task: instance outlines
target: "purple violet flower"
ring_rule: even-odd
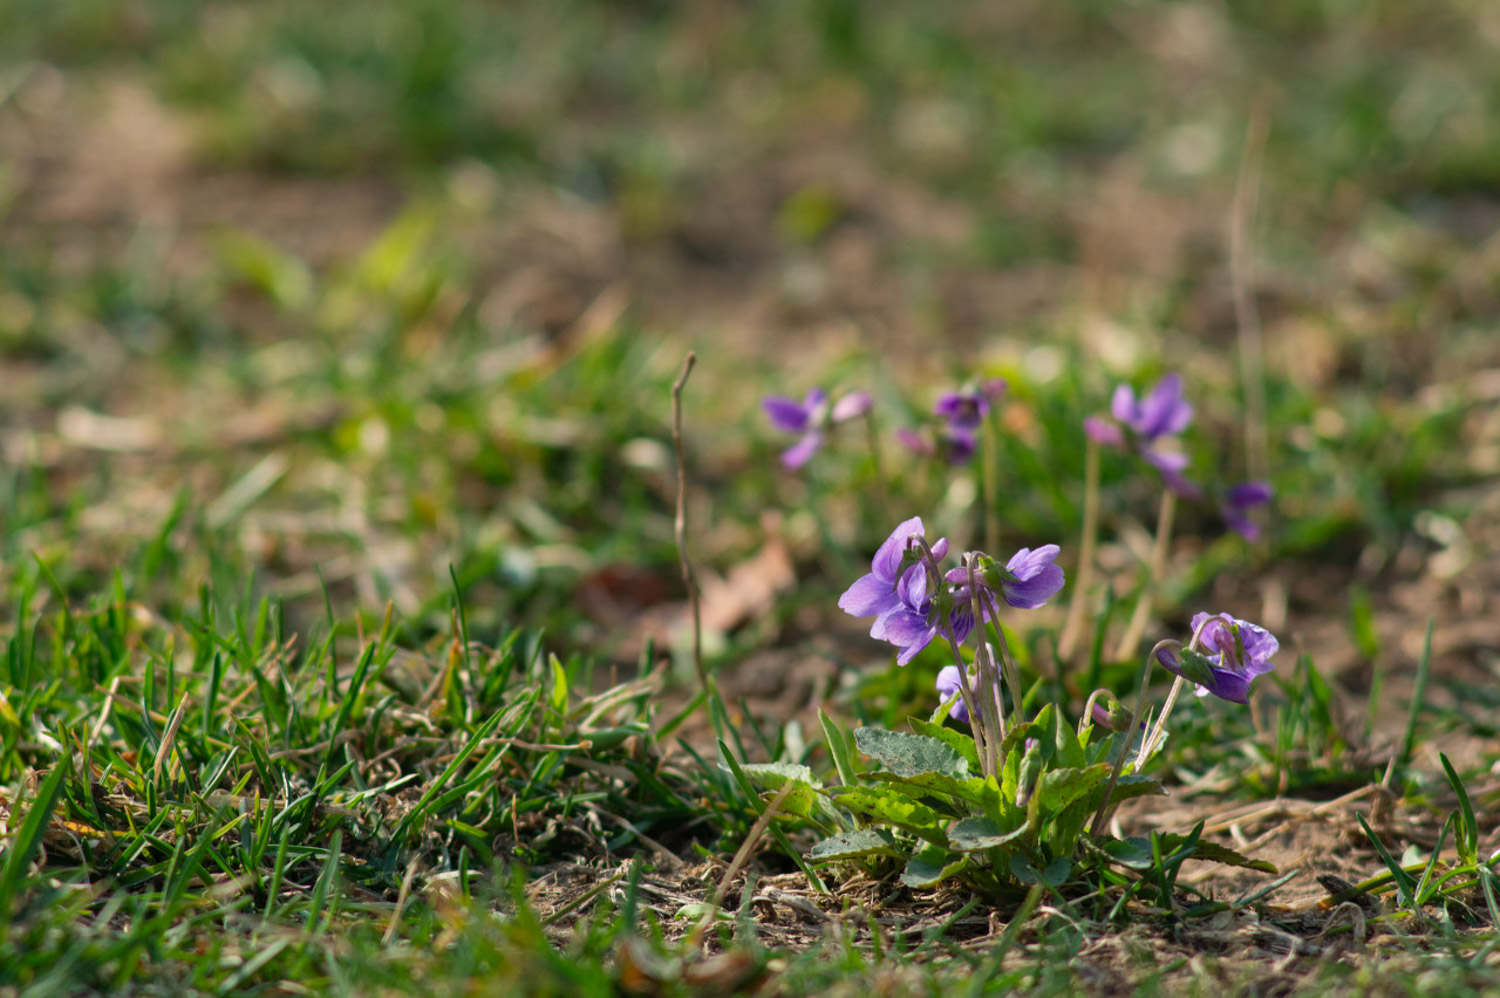
[[[1138,401],[1129,385],[1118,385],[1112,399],[1111,414],[1119,422],[1127,426],[1147,443],[1153,442],[1160,437],[1180,433],[1190,424],[1194,409],[1182,396],[1182,379],[1177,373],[1171,373],[1162,378],[1145,397]]]
[[[871,409],[874,400],[864,391],[852,392],[842,397],[830,408],[827,403],[827,394],[821,388],[812,388],[801,404],[784,396],[769,396],[762,401],[762,407],[773,425],[782,431],[801,435],[801,440],[782,453],[781,460],[784,466],[792,470],[798,469],[812,457],[825,441],[827,429],[832,425],[863,416]]]
[[[1006,568],[1013,578],[1002,584],[1002,597],[1011,606],[1022,609],[1034,609],[1042,606],[1064,586],[1064,570],[1054,562],[1061,549],[1055,544],[1048,544],[1035,549],[1022,548],[1017,551],[1007,563]]]
[[[1253,679],[1274,669],[1270,660],[1280,647],[1277,639],[1262,627],[1236,618],[1218,615],[1201,612],[1193,617],[1191,625],[1203,651],[1176,650],[1164,646],[1157,651],[1158,661],[1171,672],[1198,685],[1198,695],[1211,694],[1227,701],[1247,704]]]
[[[902,570],[903,561],[913,537],[926,536],[920,517],[912,517],[898,525],[873,556],[870,572],[854,582],[840,597],[838,606],[854,617],[876,617],[870,632],[871,637],[893,643],[899,650],[897,665],[907,665],[938,633],[933,596],[928,592],[928,574],[925,565],[919,562]],[[940,561],[948,552],[947,538],[941,538],[930,546],[934,559]],[[955,640],[960,642],[968,635],[968,627],[961,628],[955,616],[952,622]]]
[[[1226,492],[1220,511],[1227,525],[1241,534],[1246,540],[1253,541],[1259,537],[1260,526],[1248,516],[1250,511],[1259,506],[1269,503],[1275,492],[1268,482],[1252,481],[1233,486]]]
[[[1160,473],[1167,487],[1182,498],[1195,499],[1202,497],[1202,489],[1182,474],[1188,463],[1187,454],[1156,446],[1184,430],[1192,421],[1193,407],[1182,398],[1182,378],[1174,373],[1165,376],[1139,401],[1130,386],[1122,384],[1116,387],[1111,404],[1111,418],[1091,417],[1084,420],[1085,433],[1096,443],[1123,451],[1134,450]]]
[[[960,669],[954,665],[947,665],[940,670],[936,679],[936,689],[942,702],[959,695],[960,687],[963,681]],[[969,711],[961,696],[949,709],[949,716],[955,720],[964,723],[969,722]],[[971,682],[970,691],[975,692]]]
[[[1013,607],[1020,609],[1036,609],[1042,606],[1063,587],[1065,580],[1063,569],[1054,562],[1061,549],[1054,543],[1034,549],[1022,548],[1015,552],[1001,571],[996,564],[988,573],[976,567],[975,578],[990,603],[997,597]],[[960,587],[956,600],[959,614],[963,613],[971,607],[967,587],[969,575],[966,566],[950,570],[945,578]]]

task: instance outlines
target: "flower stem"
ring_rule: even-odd
[[[1164,489],[1158,517],[1158,522],[1146,581],[1125,633],[1115,650],[1115,658],[1123,660],[1133,655],[1151,614],[1154,594],[1165,572],[1166,559],[1174,517],[1176,495],[1169,489]]]
[[[682,393],[696,360],[695,352],[689,351],[685,358],[679,375],[671,389],[673,413],[673,437],[678,469],[674,532],[682,578],[688,593],[692,623],[692,660],[701,688],[705,691],[712,691],[711,682],[703,662],[700,595],[696,577],[687,549],[686,473],[682,427]]]
[[[981,500],[984,506],[985,552],[997,552],[999,548],[998,486],[998,439],[999,429],[998,416],[992,411],[986,419],[983,440]]]
[[[866,412],[863,418],[865,424],[867,441],[871,456],[876,484],[877,498],[885,518],[890,519],[893,514],[885,472],[878,432],[873,412]]]
[[[970,719],[970,727],[984,776],[992,776],[998,772],[993,750],[989,745],[988,733],[985,729],[984,717],[976,707],[970,695],[968,670],[962,656],[960,643],[956,638],[949,615],[937,609],[938,626],[945,640],[949,643],[960,678],[959,692]],[[941,592],[945,582],[932,550],[923,537],[915,535],[910,542],[919,546],[934,598]]]
[[[1080,640],[1088,593],[1091,589],[1099,511],[1100,450],[1097,443],[1089,439],[1086,450],[1085,486],[1081,550],[1068,612],[1058,647],[1058,659],[1066,663],[1072,656]]]
[[[1146,696],[1152,661],[1155,656],[1155,647],[1146,657],[1141,671],[1135,710],[1131,716],[1128,729],[1123,740],[1103,797],[1090,825],[1089,835],[1097,836],[1112,809],[1112,797],[1127,756],[1131,740],[1144,713]]]
[[[973,560],[966,556],[971,611],[974,616],[975,658],[979,673],[984,725],[987,729],[987,755],[985,759],[987,773],[998,773],[998,744],[1005,738],[1005,722],[998,682],[998,671],[985,639],[984,612],[983,602],[976,579]]]
[[[1148,735],[1143,741],[1137,756],[1136,766],[1137,772],[1155,752],[1157,744],[1163,736],[1166,722],[1186,681],[1179,675],[1174,682],[1164,703],[1161,712]],[[1188,651],[1197,651],[1203,631],[1211,623],[1217,620],[1229,623],[1222,614],[1205,619],[1194,632],[1187,647]],[[1154,658],[1156,650],[1154,647],[1150,658]]]

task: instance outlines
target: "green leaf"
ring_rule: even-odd
[[[1416,881],[1393,857],[1376,834],[1369,826],[1362,815],[1356,812],[1356,819],[1374,846],[1382,861],[1390,872],[1398,890],[1398,904],[1404,907],[1411,904],[1416,894]]]
[[[972,771],[978,771],[982,768],[979,760],[975,743],[972,737],[940,724],[936,724],[921,718],[911,717],[908,722],[916,734],[938,739],[959,753],[965,760]]]
[[[1133,836],[1125,839],[1110,839],[1097,843],[1098,848],[1117,864],[1132,869],[1145,870],[1153,866],[1153,850],[1150,842],[1146,837]]]
[[[962,868],[967,860],[961,856],[956,858],[945,849],[930,845],[911,856],[900,878],[903,885],[914,888],[925,888],[934,886]]]
[[[1040,799],[1040,807],[1053,814],[1060,812],[1108,780],[1111,768],[1108,764],[1101,763],[1087,768],[1065,768],[1055,769],[1042,773],[1035,792]]]
[[[947,834],[950,847],[964,852],[984,850],[1004,846],[1013,842],[1024,835],[1028,829],[1024,824],[1009,830],[1004,829],[997,823],[987,818],[965,818],[954,824]]]
[[[818,791],[822,789],[822,785],[805,765],[782,762],[750,764],[741,765],[741,770],[750,783],[759,791],[777,791],[790,782],[795,789],[789,791],[781,806],[783,812],[807,818],[821,799]]]
[[[69,770],[66,760],[59,760],[39,788],[26,816],[3,855],[3,866],[0,870],[0,940],[4,940],[8,934],[14,903],[24,881],[33,855],[43,837],[44,830],[61,796],[63,781]]]
[[[1230,848],[1200,839],[1192,845],[1192,858],[1253,870],[1274,875],[1279,872],[1275,866],[1267,861],[1252,859]],[[1161,834],[1159,839],[1163,853],[1174,851],[1180,846],[1188,842],[1191,837],[1172,834]]]
[[[935,810],[893,789],[874,787],[858,787],[837,792],[836,797],[839,804],[853,811],[862,813],[881,822],[889,823],[940,846],[948,844],[943,819]]]
[[[858,781],[849,749],[847,737],[841,729],[837,727],[824,711],[820,710],[818,716],[825,738],[826,747],[834,763],[841,784],[845,786],[855,786]]]
[[[897,848],[894,837],[890,832],[883,829],[861,829],[838,834],[819,842],[809,853],[809,859],[819,862],[854,859],[875,855],[896,857],[902,854]]]
[[[872,778],[894,785],[907,787],[918,794],[939,794],[958,803],[969,805],[969,809],[977,808],[988,813],[999,809],[999,789],[992,779],[988,780],[978,777],[959,779],[944,773],[928,772],[904,778],[888,773],[871,773]]]
[[[1069,858],[1061,857],[1051,862],[1043,869],[1039,870],[1028,858],[1021,854],[1014,854],[1010,860],[1010,872],[1015,879],[1024,884],[1033,885],[1039,883],[1055,888],[1065,882],[1072,869],[1072,863]]]
[[[1460,861],[1467,865],[1474,865],[1478,859],[1478,831],[1475,813],[1467,791],[1448,758],[1443,753],[1439,753],[1439,758],[1448,780],[1458,799],[1462,821],[1455,839],[1455,845]]]
[[[886,770],[900,777],[911,777],[925,773],[940,773],[960,779],[968,776],[968,763],[956,750],[936,738],[862,726],[855,731],[856,744],[860,751],[875,758]]]

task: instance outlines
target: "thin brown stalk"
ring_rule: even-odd
[[[673,409],[673,437],[678,471],[674,535],[684,583],[688,593],[693,631],[692,659],[701,687],[705,690],[709,690],[709,678],[703,663],[700,595],[695,573],[687,552],[686,471],[682,430],[682,392],[696,361],[695,352],[689,351],[684,360],[681,371],[671,390]]]
[[[1065,664],[1070,660],[1076,649],[1081,636],[1089,589],[1091,588],[1098,528],[1099,504],[1100,448],[1091,438],[1086,446],[1086,468],[1081,550],[1066,621],[1058,647],[1058,659]]]
[[[1253,480],[1265,479],[1269,466],[1264,368],[1264,337],[1253,295],[1253,267],[1251,247],[1251,232],[1259,196],[1262,159],[1267,131],[1267,116],[1263,103],[1257,103],[1250,116],[1238,174],[1229,225],[1229,264],[1236,323],[1242,386],[1245,404],[1245,446],[1248,477]]]
[[[1115,660],[1124,660],[1132,657],[1144,631],[1152,611],[1155,592],[1165,573],[1167,553],[1169,546],[1175,508],[1175,494],[1169,489],[1164,489],[1146,581],[1124,635],[1115,650]]]
[[[703,934],[717,916],[730,884],[744,866],[758,841],[795,786],[793,782],[787,781],[772,799],[751,828],[744,841],[733,858],[711,900],[709,909],[687,939],[687,949],[695,949],[699,944]]]

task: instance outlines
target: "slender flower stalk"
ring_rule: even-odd
[[[1088,592],[1091,587],[1098,527],[1099,509],[1100,446],[1094,439],[1089,438],[1086,448],[1085,469],[1085,485],[1081,549],[1071,601],[1058,647],[1058,658],[1065,663],[1072,658],[1081,636]]]
[[[881,515],[888,521],[893,514],[884,468],[883,457],[874,415],[872,409],[864,414],[867,442],[871,455],[876,482],[877,497],[881,507]]]
[[[1133,654],[1149,619],[1153,606],[1155,591],[1165,573],[1167,555],[1175,512],[1176,492],[1167,488],[1163,492],[1153,546],[1144,586],[1126,630],[1115,650],[1115,659],[1126,659]]]
[[[998,746],[1006,734],[1005,718],[1000,698],[997,670],[985,639],[983,595],[975,575],[975,560],[971,557],[965,557],[970,606],[975,624],[975,658],[980,680],[980,694],[984,725],[993,733],[987,740],[988,755],[984,757],[986,774],[999,773]],[[1019,706],[1019,693],[1012,687],[1013,700]]]

